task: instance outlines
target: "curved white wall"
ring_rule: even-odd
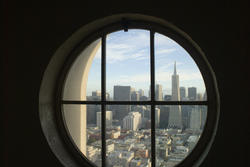
[[[101,45],[101,38],[92,43],[86,48],[82,51],[73,64],[66,78],[66,79],[63,91],[63,100],[86,100],[86,92],[88,76],[89,71],[92,64],[93,59]],[[82,152],[82,153],[86,155],[87,130],[86,127],[87,118],[86,111],[86,105],[64,105],[63,108],[65,120],[68,130],[73,140],[78,147]]]

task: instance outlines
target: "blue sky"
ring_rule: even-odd
[[[120,31],[112,33],[107,36],[107,71],[106,75],[107,91],[112,97],[113,93],[113,85],[129,85],[137,89],[143,89],[147,96],[150,84],[150,38],[149,30],[129,30],[128,32]],[[192,86],[197,87],[197,91],[200,93],[204,93],[205,89],[204,83],[198,67],[190,56],[181,46],[171,39],[163,35],[156,33],[155,36],[155,71],[156,83],[163,85],[163,94],[171,94],[171,75],[173,74],[174,64],[176,60],[177,68],[177,73],[179,74],[180,86],[190,87]],[[87,87],[87,94],[90,95],[92,91],[101,89],[101,50],[100,47],[94,59],[89,73],[89,77]]]

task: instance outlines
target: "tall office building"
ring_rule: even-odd
[[[141,126],[141,114],[138,112],[130,112],[127,116],[123,118],[123,129],[131,130],[135,131],[138,130]]]
[[[131,87],[129,86],[122,86],[116,85],[118,86],[114,86],[114,101],[131,101]],[[113,111],[114,120],[115,119],[119,120],[121,121],[130,111],[130,106],[128,105],[117,105],[113,106],[114,113]]]
[[[184,105],[181,107],[182,115],[182,121],[183,129],[186,129],[190,127],[190,117],[192,109],[193,106],[188,105]]]
[[[106,111],[106,127],[109,128],[112,126],[112,111]],[[96,124],[98,128],[101,128],[101,112],[97,112],[97,117]]]
[[[202,101],[203,99],[203,95],[201,93],[197,93],[197,98],[196,96],[197,100],[196,98],[197,101]]]
[[[96,124],[96,113],[101,111],[101,106],[99,105],[87,105],[87,124]],[[87,100],[92,101],[100,101],[101,99],[101,92],[99,91],[93,91],[92,94],[92,96],[88,96],[87,99]]]
[[[97,115],[96,113],[101,111],[101,106],[99,105],[87,105],[87,124],[96,124],[96,119]]]
[[[205,106],[201,106],[201,129],[203,129],[205,125],[207,116],[207,107]]]
[[[159,108],[155,108],[155,127],[158,128],[159,128],[160,124],[160,116],[161,112]]]
[[[164,105],[160,106],[160,128],[166,129],[168,126],[168,121],[170,121],[166,118],[169,118],[170,106],[169,106]]]
[[[164,97],[164,101],[171,101],[172,98],[171,95],[165,95]]]
[[[114,101],[130,101],[131,99],[131,86],[121,86],[117,85],[115,86],[114,87]]]
[[[141,96],[140,99],[140,101],[148,101],[149,100],[147,96]]]
[[[96,122],[96,126],[99,128],[101,128],[101,112],[97,112],[96,115],[97,113]]]
[[[197,88],[195,87],[189,87],[188,90],[188,96],[189,100],[196,100],[197,98]]]
[[[140,96],[139,92],[135,91],[134,90],[131,94],[131,101],[139,101],[140,100]]]
[[[112,116],[113,118],[112,114],[113,116],[112,111],[106,111],[106,127],[108,128],[112,127],[112,121],[113,119]]]
[[[181,106],[179,105],[175,105],[170,107],[169,119],[169,123],[168,127],[170,128],[181,129],[182,127],[182,121]],[[177,75],[176,68],[176,63],[175,61],[174,68],[174,74],[172,76],[172,93],[171,100],[174,101],[180,101],[180,97],[179,80],[179,75]]]
[[[92,91],[92,96],[95,97],[101,97],[101,91]]]
[[[140,97],[143,96],[144,96],[144,91],[145,90],[139,89],[138,93],[139,92]]]
[[[190,129],[195,130],[199,130],[201,127],[201,108],[198,106],[196,106],[192,108],[190,119]]]
[[[158,101],[162,101],[163,100],[163,96],[162,85],[158,84],[156,84],[155,93],[155,100]]]
[[[110,101],[110,94],[106,92],[106,100],[109,101]]]
[[[186,88],[184,87],[180,87],[180,99],[183,100],[186,98]]]

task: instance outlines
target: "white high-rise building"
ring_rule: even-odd
[[[134,91],[132,92],[131,93],[131,101],[139,101],[140,99],[140,95],[138,91]]]
[[[138,93],[139,92],[140,97],[143,96],[144,96],[144,91],[145,90],[139,89]]]
[[[131,130],[135,131],[139,129],[141,126],[141,114],[138,112],[131,112],[126,116],[124,117],[123,122],[123,129]]]
[[[163,100],[163,96],[162,85],[158,84],[156,84],[155,93],[155,100],[158,101],[162,101]]]
[[[112,126],[112,111],[106,111],[106,127],[108,128]],[[96,119],[97,127],[100,128],[101,128],[101,112],[97,112],[97,121]]]
[[[155,108],[155,124],[156,128],[158,128],[160,123],[160,109],[159,108]]]
[[[181,129],[182,127],[182,121],[181,106],[179,105],[175,105],[170,107],[169,119],[169,123],[168,127],[171,128]],[[174,68],[174,74],[172,76],[172,93],[171,100],[174,101],[180,101],[180,97],[179,80],[179,75],[177,75],[176,68],[176,63],[175,61]]]

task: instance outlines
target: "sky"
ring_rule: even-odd
[[[150,85],[150,32],[146,30],[130,29],[127,31],[129,32],[119,31],[107,35],[106,52],[106,78],[107,92],[113,97],[113,85],[131,86],[137,90],[143,89],[147,96]],[[197,93],[204,93],[205,89],[204,81],[196,64],[190,55],[178,44],[173,40],[161,34],[157,33],[155,35],[155,74],[156,84],[161,84],[163,88],[163,94],[171,94],[171,76],[174,70],[174,62],[176,62],[177,69],[177,73],[179,76],[179,85],[187,88],[190,87],[197,87]],[[91,66],[87,86],[87,95],[91,95],[91,92],[97,90],[101,90],[101,48],[99,48]]]

